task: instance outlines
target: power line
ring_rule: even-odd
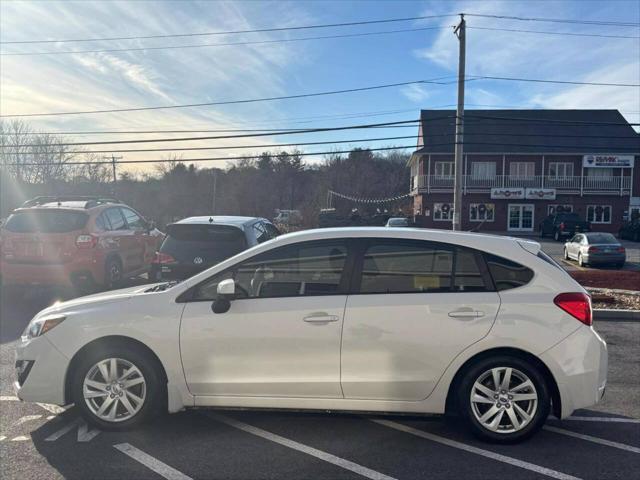
[[[229,157],[213,157],[185,159],[176,160],[183,163],[190,162],[221,161],[250,160],[255,160],[260,159],[263,155],[251,155],[253,156]],[[119,164],[157,163],[175,162],[175,159],[145,159],[143,160],[126,160],[117,163]],[[352,150],[300,153],[300,157],[308,156],[331,155],[350,153],[354,151]],[[368,148],[363,150],[370,151],[383,151],[409,149],[416,149],[414,144],[409,146],[396,146],[390,147]],[[64,165],[92,165],[111,164],[111,161],[76,161],[72,162],[64,162]],[[37,162],[32,162],[24,163],[21,162],[17,163],[8,163],[7,166],[29,166],[42,165]],[[294,154],[288,154],[291,156]]]
[[[546,18],[536,17],[526,17],[516,16],[498,15],[484,14],[464,13],[464,15],[474,17],[499,19],[503,19],[521,21],[533,21],[537,22],[560,23],[574,24],[597,25],[609,26],[626,27],[639,27],[640,23],[629,22],[603,21],[598,20],[596,21],[587,20],[567,19]]]
[[[431,79],[370,86],[348,89],[292,95],[250,99],[233,100],[187,104],[146,107],[140,107],[117,109],[59,112],[52,112],[0,115],[0,118],[11,118],[24,117],[47,116],[78,115],[90,114],[113,113],[160,110],[164,109],[187,108],[209,106],[214,106],[236,104],[242,104],[291,99],[295,99],[367,91],[417,84],[434,84],[447,85],[447,82],[442,82],[439,80],[449,79],[453,76],[444,76]]]
[[[78,115],[146,111],[166,109],[185,108],[238,104],[242,104],[304,98],[375,90],[417,84],[427,84],[448,85],[454,82],[444,82],[440,80],[451,79],[452,75],[425,80],[420,80],[339,90],[292,95],[260,98],[222,101],[190,104],[114,109],[79,111],[17,114],[0,115],[0,118],[9,118],[47,116]],[[465,78],[465,82],[469,81],[482,80],[513,81],[558,84],[624,87],[640,87],[640,84],[605,83],[599,82],[587,82],[541,79],[534,79],[511,77],[469,75]]]
[[[77,142],[70,142],[58,143],[57,146],[105,145],[139,143],[177,142],[182,141],[217,140],[221,139],[244,138],[283,135],[301,134],[348,130],[363,129],[410,124],[418,125],[419,120],[406,120],[401,121],[371,124],[366,124],[337,127],[330,127],[310,129],[305,129],[276,133],[266,133],[244,134],[195,137],[166,138],[152,139],[117,140],[109,141]],[[36,147],[40,145],[36,144],[22,144],[16,146],[27,147]],[[454,118],[450,114],[436,119]],[[6,148],[7,146],[0,146],[0,148]]]
[[[561,84],[578,85],[601,86],[626,87],[640,87],[640,84],[605,83],[599,82],[564,81],[562,80],[534,79],[511,77],[485,76],[471,75],[467,75],[466,81],[478,79],[491,80],[510,81],[542,83]]]
[[[325,24],[285,27],[277,27],[254,29],[227,31],[192,33],[133,36],[110,37],[94,38],[69,39],[8,41],[0,42],[0,44],[32,44],[55,43],[80,42],[107,41],[134,40],[165,38],[191,37],[254,33],[260,33],[301,30],[341,27],[388,23],[403,22],[430,19],[434,19],[457,16],[452,14],[446,15],[435,15],[373,20]]]
[[[567,36],[590,37],[606,38],[629,39],[640,39],[640,36],[609,35],[603,34],[575,33],[577,32],[562,32],[546,31],[517,29],[499,28],[472,26],[467,26],[468,29],[509,32],[554,35]]]
[[[73,54],[100,53],[129,52],[132,51],[151,51],[176,49],[213,47],[238,46],[285,43],[342,38],[350,38],[413,32],[448,29],[451,26],[438,26],[436,27],[426,27],[410,29],[404,29],[384,31],[322,36],[256,41],[235,42],[206,44],[200,44],[161,46],[103,49],[81,50],[47,51],[43,52],[26,52],[0,53],[0,56],[25,56]]]

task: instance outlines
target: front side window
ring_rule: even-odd
[[[233,278],[236,285],[236,295],[240,298],[263,298],[309,296],[340,294],[341,282],[347,256],[347,247],[344,241],[332,241],[328,242],[309,242],[283,247],[260,254],[213,277],[197,287],[193,296],[193,300],[215,300],[217,284],[224,279]]]
[[[453,204],[447,203],[434,203],[434,209],[433,216],[434,220],[439,221],[447,221],[453,219]]]
[[[611,223],[611,205],[589,205],[587,208],[587,219],[590,223],[607,224]]]
[[[140,230],[144,230],[146,225],[142,219],[137,213],[130,209],[124,208],[123,207],[122,211],[124,215],[129,228],[129,229],[138,231]]]
[[[121,212],[120,208],[111,208],[106,211],[106,215],[109,221],[112,230],[125,230],[127,229],[125,220]]]
[[[493,222],[494,220],[495,204],[491,203],[471,203],[470,206],[469,213],[470,221],[475,222]]]

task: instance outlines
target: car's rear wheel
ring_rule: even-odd
[[[540,429],[548,416],[550,408],[550,394],[544,378],[540,371],[529,362],[524,361],[517,357],[501,356],[482,360],[469,368],[464,375],[460,385],[458,402],[462,415],[470,429],[475,435],[483,439],[498,443],[514,443],[528,438]]]
[[[578,256],[578,262],[579,266],[584,267],[586,266],[586,263],[585,263],[581,253],[579,253]]]
[[[568,252],[566,246],[563,250],[563,256],[564,260],[569,260],[569,257]]]
[[[129,347],[100,347],[84,357],[76,369],[73,381],[73,395],[74,401],[83,417],[91,424],[101,429],[116,431],[130,429],[144,422],[157,413],[162,402],[162,384],[160,375],[154,361],[148,355]]]

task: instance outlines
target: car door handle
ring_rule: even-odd
[[[318,324],[334,322],[338,321],[339,317],[334,315],[320,314],[310,314],[312,315],[305,316],[303,320],[308,323],[314,323]]]
[[[478,318],[484,316],[484,312],[475,310],[454,310],[456,311],[449,312],[447,316],[454,318],[469,319]]]

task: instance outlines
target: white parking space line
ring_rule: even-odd
[[[0,436],[0,442],[5,440],[7,437],[5,436]]]
[[[13,442],[24,441],[28,441],[29,439],[29,437],[25,436],[18,436],[10,440]]]
[[[350,461],[300,443],[256,427],[219,414],[207,413],[206,415],[215,420],[246,432],[287,447],[307,454],[322,460],[358,474],[372,480],[395,480],[394,478]]]
[[[127,443],[115,444],[114,447],[131,458],[142,464],[159,475],[168,480],[193,480],[188,476],[168,465]]]
[[[29,416],[24,416],[14,423],[13,426],[18,426],[28,422],[34,420],[38,419],[42,417],[42,415],[27,415]]]
[[[51,413],[55,414],[55,415],[63,413],[67,410],[66,409],[57,405],[42,403],[37,403],[37,405]]]
[[[604,422],[623,423],[640,424],[640,419],[627,418],[613,417],[598,417],[576,416],[571,416],[561,420],[563,421],[567,420],[574,421],[597,422]]]
[[[615,448],[640,454],[640,448],[600,438],[578,433],[571,431],[551,426],[545,425],[543,428],[548,431],[588,441]]]
[[[45,441],[49,441],[49,442],[58,440],[59,438],[67,433],[77,426],[79,424],[79,420],[75,419],[60,429],[49,436],[45,438]]]
[[[80,421],[77,434],[77,442],[88,442],[98,435],[101,431],[97,429],[90,429],[86,422]]]
[[[578,478],[570,475],[528,462],[469,445],[420,430],[396,422],[380,419],[370,419],[372,422],[426,439],[448,446],[479,455],[501,462],[525,469],[553,478],[560,480],[579,480]]]
[[[19,401],[19,398],[15,396],[0,396],[0,401]]]

